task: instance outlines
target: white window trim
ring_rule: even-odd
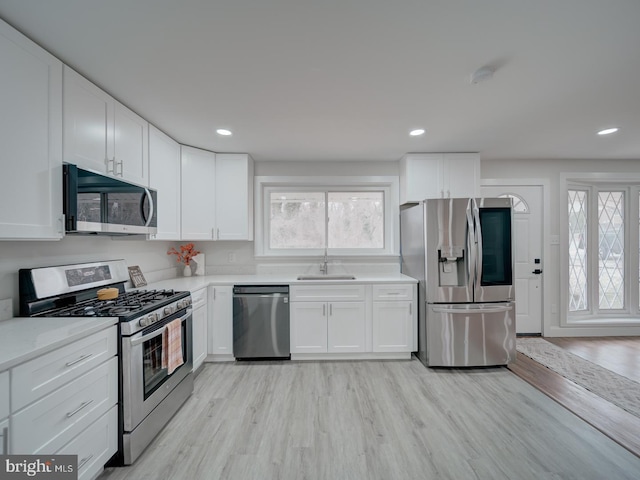
[[[370,257],[399,256],[399,178],[394,176],[369,176],[365,177],[343,176],[308,177],[302,176],[256,176],[254,181],[255,195],[255,257],[276,257],[280,258],[289,257],[316,257],[324,254],[324,249],[286,250],[270,250],[269,245],[269,232],[268,228],[269,214],[269,203],[267,197],[269,192],[279,188],[309,190],[318,189],[332,191],[384,191],[384,249],[330,249],[329,254],[334,257]]]
[[[591,326],[633,326],[640,325],[640,311],[638,289],[632,287],[631,282],[625,282],[625,295],[627,299],[626,310],[609,313],[605,311],[594,314],[592,310],[583,315],[569,312],[569,276],[568,213],[566,205],[569,190],[577,188],[590,190],[591,198],[594,191],[588,187],[595,185],[600,189],[630,187],[631,194],[625,199],[627,209],[624,215],[628,218],[639,218],[638,203],[630,200],[640,180],[640,174],[636,172],[622,173],[593,173],[579,172],[577,173],[560,173],[560,197],[562,204],[560,211],[560,270],[561,312],[560,325],[564,327]],[[637,248],[628,248],[625,254],[625,276],[632,276],[634,271],[638,272],[639,253]],[[631,233],[632,228],[625,228],[625,245],[632,245],[637,244],[638,238],[637,228]],[[589,200],[591,206],[593,198]]]

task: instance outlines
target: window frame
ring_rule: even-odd
[[[640,237],[639,226],[635,223],[639,221],[640,201],[640,174],[585,173],[577,174],[562,174],[560,180],[560,190],[563,206],[560,210],[560,222],[561,298],[563,314],[560,319],[560,326],[618,326],[635,325],[640,322],[640,257],[639,253]],[[601,309],[599,299],[599,248],[592,249],[587,255],[588,310],[573,312],[569,310],[569,221],[567,203],[569,190],[587,191],[587,245],[599,245],[598,194],[605,191],[624,191],[624,265],[624,304],[622,309]]]
[[[399,182],[397,177],[353,177],[349,176],[323,177],[281,177],[257,176],[255,181],[256,215],[255,256],[280,258],[289,257],[317,257],[325,254],[325,248],[309,249],[270,249],[270,194],[276,192],[312,191],[329,193],[334,192],[356,192],[374,191],[383,192],[384,247],[380,249],[362,248],[327,248],[327,255],[334,257],[370,257],[399,256],[399,219],[396,213],[399,212]]]

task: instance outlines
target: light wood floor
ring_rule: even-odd
[[[514,373],[533,385],[587,422],[636,455],[640,457],[640,418],[631,414],[550,370],[518,352],[517,361],[509,367]],[[544,338],[548,341],[603,367],[640,383],[640,337],[603,337],[575,338]]]
[[[195,393],[133,466],[109,469],[100,480],[191,479],[488,479],[637,479],[640,473],[640,459],[623,448],[505,368],[460,370],[428,369],[414,359],[410,361],[346,362],[287,362],[208,364],[197,378]]]

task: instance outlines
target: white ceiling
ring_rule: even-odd
[[[0,0],[0,16],[181,143],[221,152],[248,152],[257,160],[396,160],[407,152],[481,152],[482,159],[640,159],[640,0],[159,0]],[[473,85],[469,81],[472,72],[485,64],[497,68],[492,80]],[[597,129],[618,125],[621,131],[607,137],[596,136]],[[213,133],[218,126],[232,129],[235,135],[225,139]],[[408,137],[409,129],[427,128],[424,137]]]

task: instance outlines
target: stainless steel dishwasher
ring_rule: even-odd
[[[233,293],[233,351],[235,359],[241,359],[290,358],[290,337],[289,324],[290,320],[289,307],[289,285],[272,285],[270,286],[234,286]]]

